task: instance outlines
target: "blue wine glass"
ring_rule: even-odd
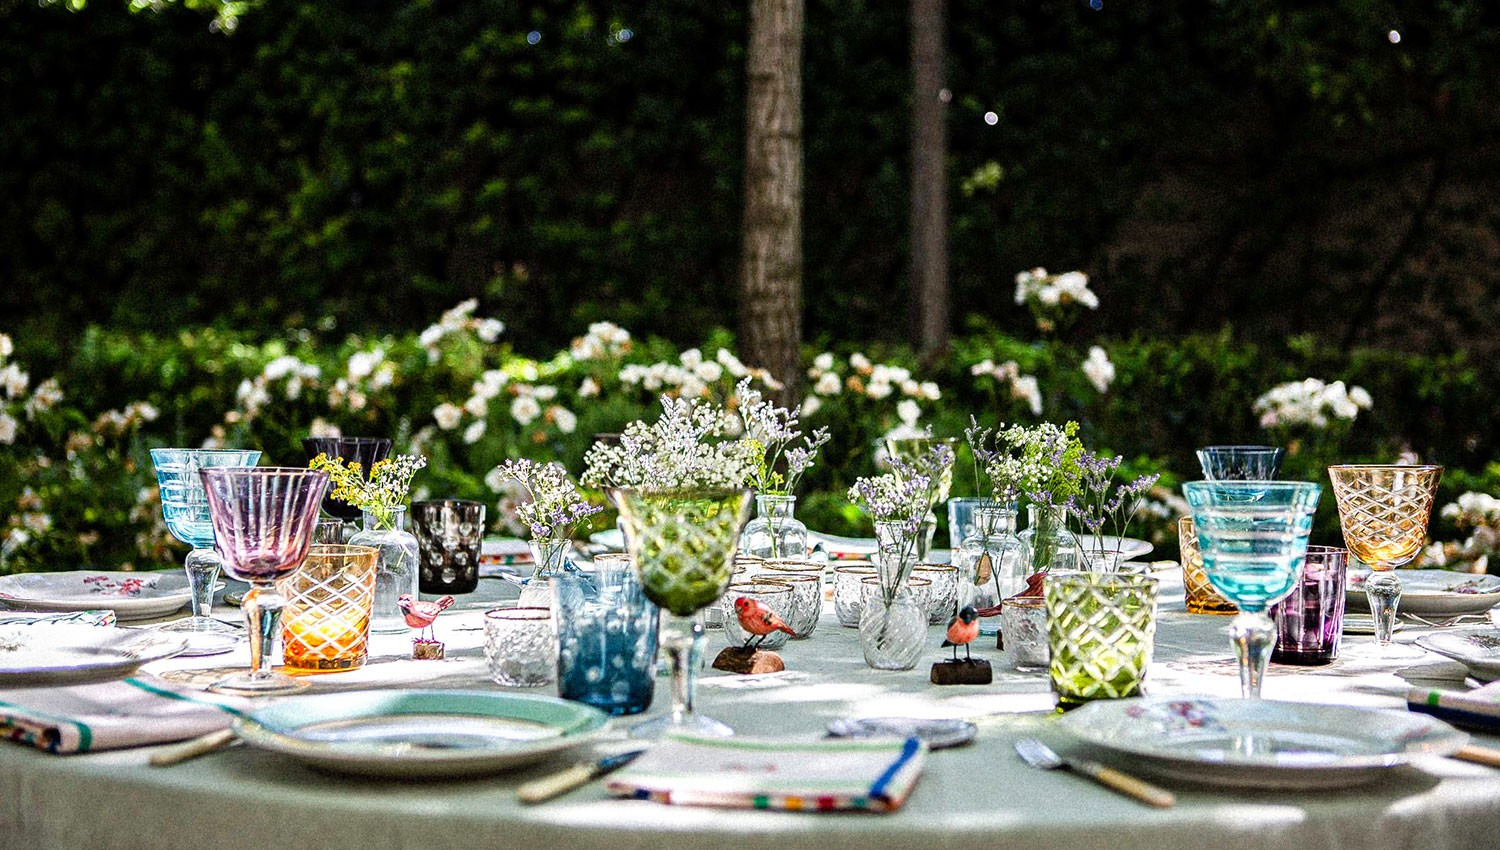
[[[198,469],[205,467],[254,467],[262,454],[256,450],[229,450],[161,448],[150,452],[159,487],[164,520],[170,533],[178,540],[192,547],[186,559],[185,566],[192,595],[190,617],[162,626],[162,631],[187,633],[189,640],[189,653],[208,654],[233,648],[243,631],[211,618],[213,597],[222,566],[222,559],[215,550],[215,538],[206,495]]]
[[[1221,445],[1201,448],[1196,451],[1205,480],[1213,481],[1256,480],[1274,480],[1279,473],[1285,450],[1278,447],[1254,445]]]
[[[1321,488],[1318,484],[1302,482],[1244,481],[1203,481],[1184,484],[1183,491],[1192,511],[1206,576],[1215,589],[1238,606],[1240,612],[1231,623],[1231,635],[1238,659],[1242,696],[1257,699],[1276,637],[1275,625],[1267,614],[1268,608],[1288,595],[1298,583]]]

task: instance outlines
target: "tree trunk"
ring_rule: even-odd
[[[948,346],[950,331],[950,306],[948,274],[946,176],[945,169],[946,147],[945,101],[948,96],[943,85],[944,0],[911,0],[911,60],[913,84],[911,150],[911,246],[912,268],[911,286],[913,318],[921,351],[930,355],[943,351]]]
[[[801,275],[802,145],[801,64],[804,0],[751,0],[747,58],[747,99],[744,220],[740,296],[741,337],[745,362],[765,368],[787,388],[780,394],[784,404],[797,399],[801,373]]]

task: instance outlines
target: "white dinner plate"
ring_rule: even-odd
[[[1467,669],[1469,675],[1479,682],[1500,681],[1500,628],[1484,627],[1443,630],[1424,635],[1415,640],[1417,645],[1462,663]]]
[[[613,528],[591,533],[589,539],[590,543],[600,546],[612,551],[624,551],[625,545],[622,531],[617,528]]]
[[[1091,702],[1061,717],[1062,725],[1083,742],[1124,758],[1141,772],[1223,786],[1290,789],[1347,787],[1376,780],[1388,769],[1405,764],[1418,755],[1449,755],[1467,744],[1468,736],[1429,716],[1405,711],[1260,700],[1195,697],[1149,697]]]
[[[1500,603],[1500,576],[1452,572],[1443,570],[1401,570],[1396,572],[1402,586],[1398,612],[1427,617],[1453,617],[1469,614],[1480,614]],[[1369,607],[1364,585],[1371,571],[1350,569],[1345,597],[1348,610],[1368,612]]]
[[[489,774],[520,767],[594,739],[605,727],[608,717],[591,706],[550,697],[489,692],[441,691],[366,691],[300,697],[275,703],[234,721],[234,732],[250,745],[287,755],[315,768],[340,773],[383,777],[414,778]]]
[[[74,611],[104,609],[113,610],[119,620],[136,620],[162,616],[176,611],[191,602],[191,592],[186,574],[182,570],[143,572],[106,572],[81,570],[67,572],[14,574],[0,577],[0,601],[10,608],[43,611]]]
[[[125,677],[133,673],[143,664],[176,655],[186,647],[183,635],[136,629],[66,624],[0,625],[0,686],[50,685]]]

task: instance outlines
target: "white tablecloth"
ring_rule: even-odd
[[[523,807],[514,801],[515,785],[561,767],[557,761],[510,775],[459,781],[370,781],[324,775],[264,752],[238,747],[170,768],[147,767],[148,749],[59,757],[13,745],[0,745],[0,848],[191,848],[198,850],[325,848],[507,848],[630,850],[761,845],[783,850],[1096,847],[1110,850],[1384,848],[1475,848],[1500,846],[1500,770],[1438,758],[1395,770],[1377,784],[1350,790],[1317,792],[1227,791],[1170,782],[1180,801],[1172,810],[1153,810],[1065,772],[1042,772],[1022,765],[1010,747],[1021,734],[1054,735],[1045,675],[997,672],[992,686],[938,688],[927,684],[927,664],[942,657],[940,626],[930,628],[931,651],[916,670],[896,673],[867,669],[854,630],[838,627],[830,609],[814,637],[782,649],[790,672],[766,679],[743,679],[708,671],[699,690],[700,708],[747,734],[817,737],[832,719],[849,716],[909,715],[967,717],[980,724],[979,740],[966,748],[936,752],[905,809],[893,815],[831,815],[695,809],[607,798],[597,783],[541,806]],[[1274,667],[1265,685],[1266,698],[1399,707],[1411,681],[1461,687],[1462,669],[1436,655],[1392,663],[1369,658],[1370,638],[1348,638],[1342,660],[1322,668]],[[439,663],[394,660],[410,650],[407,637],[376,637],[375,662],[360,671],[316,678],[313,692],[399,683],[416,686],[493,688],[483,667],[480,613],[502,588],[490,581],[438,622],[451,658]],[[1186,615],[1171,572],[1166,578],[1149,692],[1235,695],[1239,685],[1226,634],[1228,618]],[[173,668],[241,665],[244,657],[166,661],[150,669],[171,676]],[[668,690],[662,682],[651,714],[664,710]],[[709,633],[711,652],[723,645],[722,635]]]

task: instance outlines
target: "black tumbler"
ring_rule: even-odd
[[[419,544],[419,591],[429,594],[462,594],[477,589],[486,511],[483,503],[466,500],[444,499],[414,502],[411,509],[411,529]]]
[[[387,457],[392,449],[392,440],[385,438],[355,437],[306,437],[301,441],[309,462],[321,453],[331,458],[341,458],[347,463],[359,463],[364,477],[367,481],[371,466]],[[348,522],[360,519],[362,514],[361,509],[340,500],[333,499],[331,493],[324,498],[322,508],[328,514]]]

